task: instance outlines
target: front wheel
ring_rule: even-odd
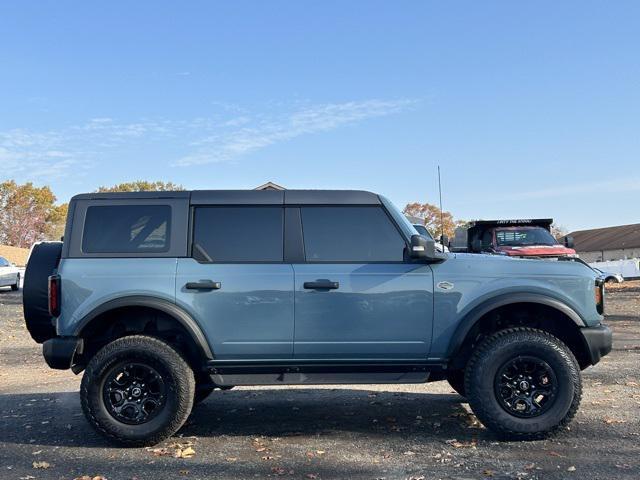
[[[81,382],[81,405],[87,419],[97,431],[113,441],[128,446],[143,446],[156,444],[174,434],[184,423],[191,412],[195,390],[194,373],[180,354],[169,345],[159,339],[147,336],[135,335],[117,339],[103,347],[89,362]]]
[[[549,333],[531,328],[512,328],[494,334],[479,345],[473,353],[465,372],[465,387],[470,406],[478,418],[484,425],[504,438],[530,440],[545,438],[557,432],[569,423],[578,409],[582,392],[580,371],[576,359],[566,345]]]
[[[16,291],[19,290],[20,280],[20,275],[18,274],[16,278],[16,283],[10,286],[12,291]]]

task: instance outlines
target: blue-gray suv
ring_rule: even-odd
[[[365,191],[291,190],[283,191],[221,191],[98,193],[77,195],[71,200],[63,242],[35,244],[27,266],[24,287],[24,310],[27,327],[52,368],[84,372],[80,391],[82,408],[89,422],[105,436],[126,445],[150,445],[169,437],[183,425],[195,404],[215,390],[241,385],[415,383],[444,380],[467,399],[478,418],[501,437],[525,439],[543,438],[566,426],[576,412],[581,398],[581,370],[596,363],[611,350],[611,332],[603,323],[603,283],[592,269],[582,262],[516,259],[499,256],[436,252],[433,239],[423,237],[385,197]]]

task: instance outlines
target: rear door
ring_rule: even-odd
[[[300,211],[306,262],[294,264],[296,305],[294,354],[296,358],[367,359],[426,359],[430,348],[433,310],[433,275],[429,265],[404,262],[406,241],[393,221],[380,205],[370,206],[301,206]]]
[[[217,359],[242,359],[253,358],[268,359],[291,358],[293,351],[294,310],[293,297],[293,267],[283,262],[284,210],[281,205],[227,205],[217,206],[197,205],[193,207],[192,224],[192,257],[178,259],[176,283],[176,302],[187,309],[201,325]]]

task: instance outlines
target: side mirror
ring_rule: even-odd
[[[574,240],[572,236],[565,236],[564,241],[565,247],[574,249]]]
[[[435,257],[435,241],[427,238],[421,235],[412,235],[411,237],[410,252],[409,257],[416,259],[426,259]]]

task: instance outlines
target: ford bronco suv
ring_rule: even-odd
[[[550,262],[496,256],[436,252],[433,240],[423,237],[385,197],[364,191],[223,191],[99,193],[77,195],[71,200],[63,242],[36,244],[29,259],[24,284],[24,309],[27,328],[37,342],[43,342],[43,356],[50,367],[84,373],[79,396],[87,420],[103,435],[125,445],[150,445],[169,437],[183,425],[194,405],[215,390],[244,385],[415,383],[446,380],[466,399],[479,419],[502,438],[532,439],[545,437],[566,426],[576,412],[581,398],[581,370],[596,363],[611,350],[611,332],[603,323],[603,283],[592,269],[579,261]]]

